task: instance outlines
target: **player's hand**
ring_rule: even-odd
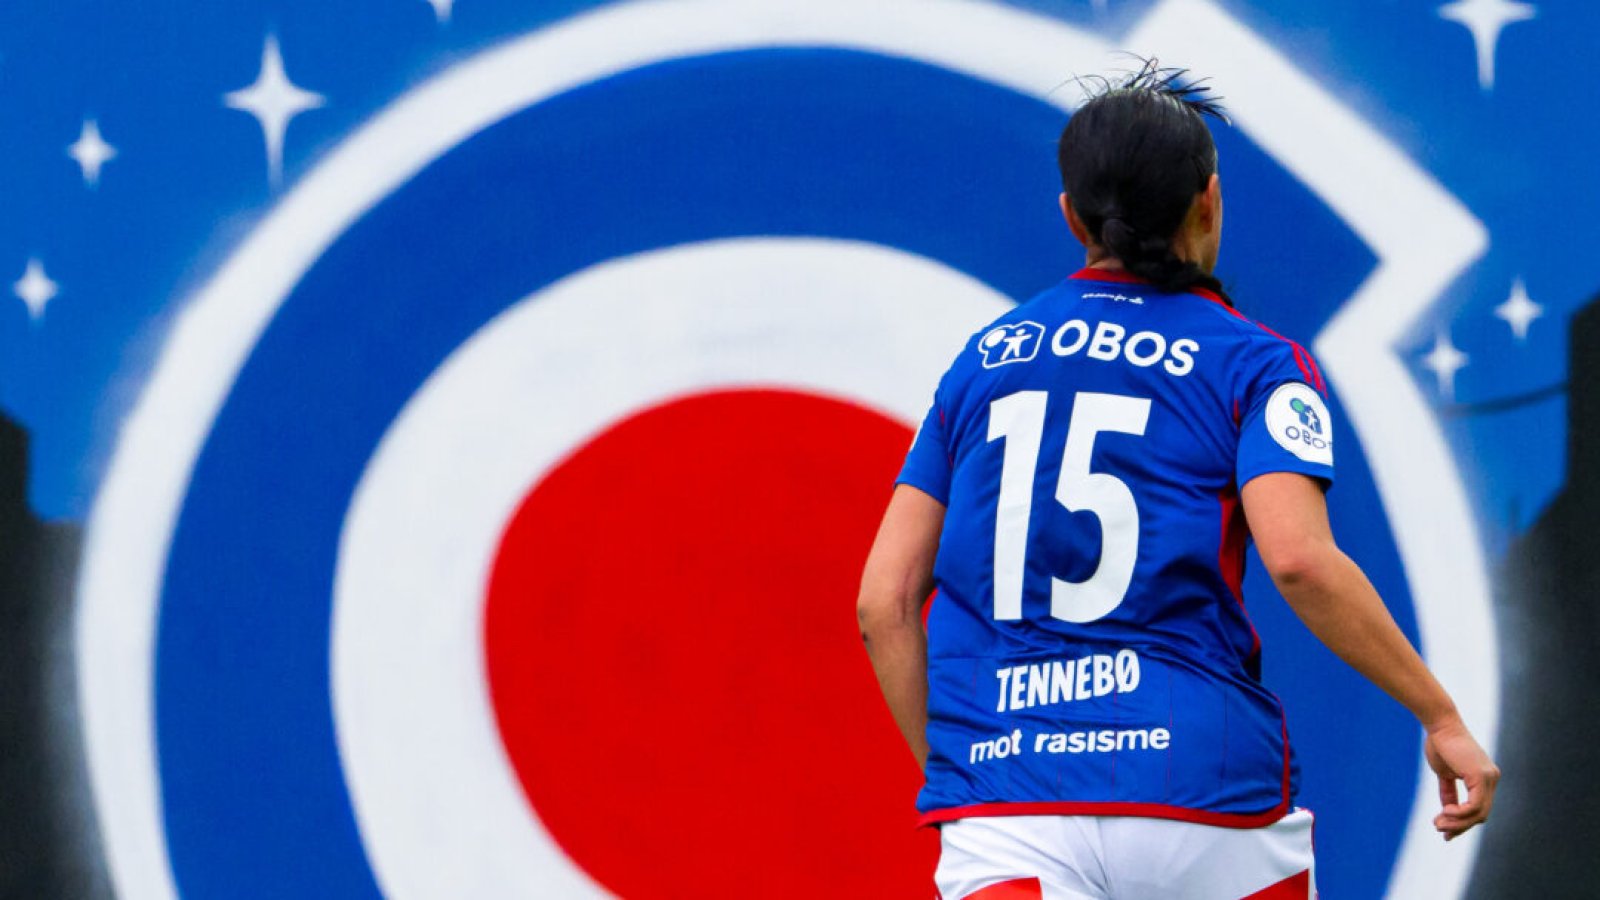
[[[1426,760],[1438,778],[1442,811],[1432,820],[1447,842],[1487,819],[1501,773],[1459,718],[1453,718],[1445,723],[1429,729],[1424,748]],[[1464,803],[1460,800],[1457,783],[1458,779],[1466,784],[1467,798]]]

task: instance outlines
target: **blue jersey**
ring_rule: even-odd
[[[1248,533],[1239,501],[1240,487],[1261,474],[1295,471],[1331,484],[1333,433],[1321,373],[1305,349],[1244,318],[1210,292],[1167,294],[1122,273],[1086,269],[976,332],[942,379],[898,480],[938,499],[948,507],[935,567],[937,591],[928,619],[929,758],[918,806],[925,822],[995,814],[1145,815],[1249,828],[1274,821],[1292,807],[1297,774],[1280,702],[1260,683],[1260,645],[1240,595]]]

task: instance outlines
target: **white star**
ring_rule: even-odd
[[[1476,46],[1480,86],[1486,91],[1493,87],[1496,44],[1501,30],[1510,23],[1535,18],[1536,10],[1532,5],[1511,0],[1457,0],[1438,9],[1440,17],[1463,24],[1471,32]]]
[[[301,112],[323,106],[326,100],[323,96],[297,87],[287,78],[276,38],[269,35],[265,44],[260,72],[255,83],[248,87],[224,95],[226,106],[251,113],[260,123],[265,138],[271,183],[276,187],[281,181],[284,136],[290,120]]]
[[[452,11],[454,0],[423,0],[432,6],[439,22],[445,22],[449,21]]]
[[[97,185],[103,164],[115,158],[118,154],[117,149],[104,141],[100,133],[96,120],[88,119],[84,123],[78,140],[67,147],[67,154],[79,164],[86,186],[93,187]]]
[[[1436,336],[1434,347],[1422,360],[1424,366],[1435,374],[1438,380],[1440,393],[1447,399],[1454,399],[1454,379],[1458,370],[1467,365],[1469,357],[1453,345],[1447,331],[1439,331]]]
[[[13,286],[15,295],[23,301],[27,307],[31,318],[36,321],[41,318],[49,301],[57,295],[59,289],[57,284],[47,276],[41,262],[36,258],[31,258],[27,263],[24,274]]]
[[[1531,323],[1535,319],[1543,315],[1544,309],[1541,304],[1531,301],[1520,278],[1514,282],[1511,294],[1505,302],[1494,309],[1494,314],[1509,324],[1518,341],[1525,340]]]

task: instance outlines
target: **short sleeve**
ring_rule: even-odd
[[[953,460],[949,442],[948,425],[941,399],[936,392],[934,400],[914,438],[896,482],[914,487],[947,505],[952,474]]]
[[[1285,341],[1276,343],[1250,379],[1240,404],[1242,411],[1236,467],[1236,482],[1241,488],[1252,479],[1272,472],[1295,472],[1319,479],[1326,487],[1334,481],[1335,424],[1323,392],[1327,387],[1309,353],[1297,345]]]

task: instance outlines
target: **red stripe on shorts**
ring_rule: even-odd
[[[1042,887],[1039,878],[1024,878],[994,884],[967,895],[963,900],[1042,900]]]
[[[1308,900],[1310,893],[1310,871],[1306,870],[1248,896],[1242,900]]]

